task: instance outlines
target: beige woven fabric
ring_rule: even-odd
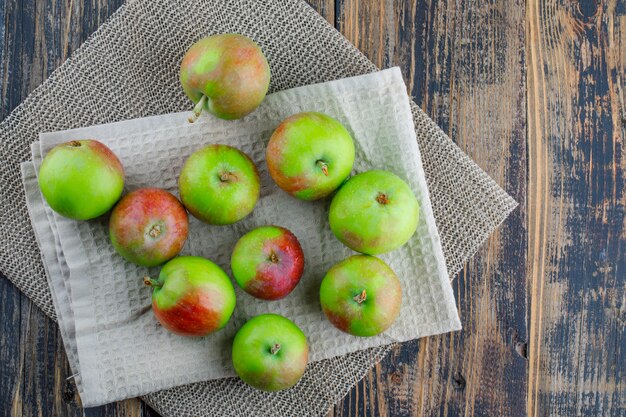
[[[28,217],[20,176],[20,162],[30,159],[30,145],[42,131],[54,131],[189,109],[189,104],[177,83],[178,64],[185,50],[194,40],[212,33],[239,32],[256,40],[266,53],[272,69],[272,91],[370,72],[377,68],[302,1],[150,0],[131,0],[122,7],[61,67],[1,124],[0,221],[0,270],[53,319],[55,314],[40,255]],[[418,107],[413,106],[414,120],[435,216],[441,237],[448,270],[454,276],[478,247],[515,206],[515,202],[464,154]],[[143,398],[164,416],[231,415],[321,415],[338,400],[388,351],[389,347],[380,347],[313,364],[304,381],[296,389],[281,393],[267,394],[250,389],[234,378],[194,384],[149,395]]]

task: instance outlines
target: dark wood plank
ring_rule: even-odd
[[[528,60],[528,139],[529,307],[530,330],[528,407],[529,415],[623,416],[626,408],[626,339],[624,335],[626,320],[626,285],[625,160],[624,137],[625,119],[624,97],[626,58],[626,1],[545,1],[529,0],[527,8],[528,22],[527,54]]]
[[[327,20],[329,23],[334,24],[335,20],[335,0],[305,0],[308,4]]]
[[[338,9],[339,29],[373,61],[381,67],[397,65],[401,67],[411,93],[417,102],[478,164],[519,201],[523,203],[526,190],[525,107],[525,80],[524,65],[525,15],[523,2],[443,1],[375,1],[342,0]],[[403,344],[370,373],[334,410],[336,416],[490,415],[515,416],[523,414],[526,406],[526,360],[524,356],[526,333],[526,213],[523,206],[489,240],[453,283],[464,328],[461,332]]]
[[[0,374],[0,415],[15,416],[98,416],[153,417],[158,415],[136,399],[83,411],[73,383],[67,379],[71,374],[57,326],[40,311],[3,276],[0,280],[0,360],[3,370]],[[1,114],[3,119],[36,87],[56,68],[115,10],[122,4],[121,0],[93,0],[89,2],[79,2],[22,0],[3,2],[0,8],[1,26],[0,30],[2,74],[1,95],[2,99]]]
[[[24,296],[3,276],[0,280],[0,365],[2,369],[0,376],[0,413],[5,413],[1,415],[10,415],[13,404],[13,399],[20,394],[17,390],[21,376],[21,371],[23,364],[23,359],[20,348],[22,344],[20,329],[22,313],[21,307]]]

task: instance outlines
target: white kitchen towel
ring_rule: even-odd
[[[410,103],[400,71],[394,68],[380,72],[287,90],[269,95],[257,111],[240,121],[223,121],[206,114],[194,125],[187,124],[188,113],[178,113],[40,135],[40,147],[33,147],[34,167],[22,166],[30,213],[59,305],[57,311],[68,309],[60,304],[70,299],[70,311],[58,315],[64,338],[76,338],[66,343],[68,350],[76,347],[77,384],[84,406],[96,405],[189,383],[234,375],[230,361],[230,343],[235,332],[247,319],[257,314],[273,312],[285,315],[295,321],[308,336],[313,362],[372,347],[460,329],[460,324],[433,215],[417,143]],[[126,168],[126,191],[148,186],[162,187],[176,194],[178,173],[186,158],[194,151],[209,143],[223,143],[238,147],[252,158],[259,169],[262,183],[261,198],[252,215],[232,226],[208,226],[190,217],[190,236],[182,253],[204,256],[215,261],[230,273],[229,261],[232,248],[241,235],[259,225],[276,224],[290,228],[299,239],[305,252],[306,266],[302,281],[287,298],[274,302],[257,301],[237,288],[237,306],[229,324],[221,331],[201,339],[185,338],[171,334],[158,325],[150,309],[150,289],[143,286],[141,278],[146,274],[157,275],[158,268],[147,269],[130,264],[116,254],[109,242],[106,217],[87,222],[76,222],[42,210],[35,177],[42,156],[57,143],[80,138],[93,138],[102,141],[118,155]],[[410,184],[420,203],[420,221],[416,234],[404,247],[381,257],[396,271],[403,285],[403,304],[399,320],[381,337],[359,338],[340,333],[326,320],[320,309],[318,298],[319,283],[328,267],[353,253],[335,239],[327,224],[328,201],[303,202],[290,197],[276,186],[268,175],[264,159],[265,146],[273,130],[283,118],[301,111],[322,111],[340,120],[354,136],[357,151],[354,173],[376,168],[394,172]],[[50,248],[50,233],[61,244]]]

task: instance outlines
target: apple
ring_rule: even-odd
[[[198,118],[202,111],[206,110],[218,117],[224,119],[238,119],[248,114],[257,108],[264,98],[268,90],[270,81],[270,69],[267,61],[260,47],[252,40],[242,35],[236,34],[218,34],[201,39],[191,46],[182,59],[180,71],[180,81],[186,95],[195,103],[194,114],[188,121],[193,122]]]
[[[263,226],[255,229],[242,236],[235,246],[231,259],[231,265],[233,276],[240,287],[254,297],[266,300],[276,300],[285,297],[293,290],[300,280],[304,269],[304,253],[295,235],[287,229],[277,226]]]
[[[185,163],[179,178],[179,191],[182,202],[192,215],[209,224],[222,225],[235,223],[248,215],[253,209],[260,195],[260,179],[256,166],[247,155],[235,148],[225,145],[214,144],[205,147],[192,154]]]
[[[181,256],[171,260],[162,267],[158,279],[144,277],[144,283],[153,288],[152,301],[152,307],[156,318],[166,329],[176,334],[187,336],[203,336],[223,328],[229,320],[235,307],[236,299],[233,286],[228,276],[219,266],[207,259],[195,256]]]
[[[42,162],[38,177],[39,185],[43,196],[50,207],[56,212],[63,216],[78,220],[86,220],[98,217],[109,211],[121,196],[124,185],[124,169],[119,159],[107,146],[95,140],[73,140],[56,146],[49,151]]]
[[[156,188],[144,188],[132,192],[122,198],[113,209],[109,222],[109,232],[111,243],[118,253],[128,261],[144,266],[155,266],[161,264],[177,255],[183,247],[188,233],[188,217],[185,209],[175,196],[164,190]]]
[[[304,373],[308,359],[308,346],[306,337],[299,327],[290,320],[282,316],[274,314],[264,314],[252,318],[241,327],[235,336],[232,349],[232,360],[235,371],[243,381],[255,388],[266,391],[280,391],[294,386],[300,379]]]
[[[304,200],[316,200],[327,196],[334,191],[346,180],[352,169],[355,156],[355,149],[351,135],[341,123],[331,117],[321,113],[313,112],[304,112],[289,117],[282,122],[272,134],[266,149],[266,159],[269,173],[279,187],[297,198]]]
[[[337,238],[348,247],[358,252],[369,254],[379,254],[391,251],[405,244],[412,236],[416,230],[419,216],[419,204],[409,185],[400,178],[391,172],[379,170],[372,170],[357,175],[351,178],[341,187],[332,200],[329,211],[329,221],[331,229]]]
[[[365,255],[354,255],[334,265],[327,273],[323,279],[320,288],[320,300],[323,311],[330,322],[341,331],[357,336],[374,336],[384,331],[391,326],[399,314],[402,300],[402,291],[400,283],[394,271],[384,262],[376,257]]]

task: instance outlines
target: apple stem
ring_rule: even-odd
[[[278,342],[271,347],[270,352],[273,355],[275,355],[280,351],[281,347],[281,346]]]
[[[359,294],[354,297],[353,296],[353,300],[357,302],[358,304],[362,304],[367,298],[366,290],[364,288],[363,291]]]
[[[195,106],[194,105],[193,113],[188,119],[189,123],[194,123],[200,116],[202,112],[207,99],[207,95],[202,95],[202,96]]]
[[[378,193],[377,198],[376,196],[376,201],[382,205],[384,205],[388,204],[389,200],[388,196],[386,194],[382,193]]]
[[[148,233],[150,237],[155,238],[157,237],[161,234],[162,230],[162,226],[157,224],[152,226]]]
[[[237,176],[230,172],[226,171],[222,173],[221,173],[219,178],[221,182],[225,182],[234,181],[237,179]]]
[[[163,287],[162,286],[162,285],[158,280],[150,278],[149,276],[145,276],[143,279],[144,284],[148,286],[159,288]]]
[[[67,145],[71,147],[80,147],[81,145],[80,141],[74,140],[67,143]]]
[[[321,160],[319,160],[316,162],[318,166],[319,165],[322,171],[325,176],[328,176],[328,164]]]
[[[278,257],[275,252],[272,251],[269,257],[269,259],[272,263],[277,264],[279,260]]]

